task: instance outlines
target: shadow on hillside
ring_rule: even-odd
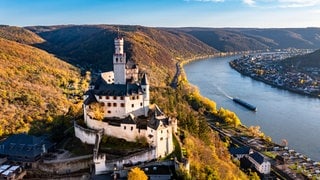
[[[32,45],[38,48],[42,49],[71,64],[84,70],[88,70],[97,72],[102,71],[108,71],[112,70],[112,56],[114,52],[114,38],[118,35],[110,26],[109,28],[97,26],[60,26],[57,28],[52,27],[52,28],[48,30],[38,30],[42,27],[33,27],[32,31],[36,32],[39,36],[45,40],[45,43],[36,44]],[[129,47],[126,43],[125,46]]]

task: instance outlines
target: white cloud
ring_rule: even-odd
[[[256,0],[243,0],[243,4],[244,3],[250,6],[254,6],[256,2],[254,1]]]
[[[278,0],[280,4],[280,7],[290,8],[290,7],[294,8],[303,7],[309,7],[317,5],[320,5],[320,0]]]
[[[226,0],[184,0],[186,1],[190,1],[203,2],[223,2]]]
[[[190,1],[203,2],[224,2],[224,0],[183,0],[186,1]]]

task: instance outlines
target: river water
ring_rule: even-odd
[[[202,95],[207,97],[217,103],[217,108],[223,107],[236,113],[241,120],[242,124],[248,126],[260,126],[262,131],[267,135],[271,137],[274,142],[281,144],[282,139],[288,140],[288,146],[316,161],[320,161],[320,99],[309,97],[273,87],[240,74],[229,66],[228,62],[237,57],[224,57],[222,58],[213,58],[192,62],[184,66],[184,70],[190,83],[198,87]],[[258,110],[255,112],[249,110],[231,100],[228,96],[239,98],[256,106]]]

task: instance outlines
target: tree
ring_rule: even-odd
[[[138,167],[133,167],[135,168],[132,168],[128,174],[128,180],[147,180],[148,178],[146,174]]]

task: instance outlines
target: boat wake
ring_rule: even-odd
[[[218,86],[217,85],[213,85],[217,88],[217,90],[220,92],[226,97],[230,99],[232,99],[234,98],[229,95],[223,90]]]

